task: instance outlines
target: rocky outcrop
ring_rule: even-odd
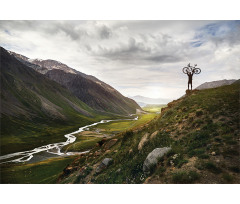
[[[108,166],[112,164],[113,160],[112,158],[106,158],[102,160],[102,161],[96,169],[96,173],[99,173]]]
[[[145,133],[138,145],[138,149],[139,151],[142,150],[143,147],[148,140],[149,133]]]
[[[159,159],[163,157],[165,154],[171,150],[171,147],[165,147],[163,148],[158,148],[154,149],[151,153],[150,152],[144,162],[143,167],[144,174],[145,173],[149,173],[152,168],[157,164]]]
[[[150,137],[150,139],[151,139],[155,138],[159,131],[158,130],[154,132],[153,132]]]

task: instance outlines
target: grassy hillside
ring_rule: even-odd
[[[239,155],[240,151],[239,147],[240,143],[239,136],[239,120],[240,116],[239,107],[239,96],[240,84],[239,81],[231,85],[207,90],[195,91],[183,98],[169,103],[167,108],[164,108],[162,114],[155,118],[151,121],[115,136],[117,142],[113,144],[110,139],[105,141],[103,145],[96,147],[88,154],[78,157],[70,166],[70,173],[67,174],[63,173],[59,178],[59,183],[240,183],[240,170]],[[148,154],[158,147],[171,147],[171,151],[164,155],[151,170],[150,173],[143,173],[143,164]],[[96,169],[104,158],[113,158],[112,163],[100,172]]]

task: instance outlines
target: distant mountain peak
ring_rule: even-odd
[[[166,104],[171,101],[171,99],[161,98],[152,98],[139,95],[135,95],[137,96],[129,97],[132,99],[136,101],[139,105],[143,107],[144,106],[148,104]]]
[[[37,58],[33,59],[28,59],[28,61],[32,63],[32,62],[37,61],[41,62],[42,60],[43,62],[43,59]]]
[[[215,88],[226,85],[230,85],[236,81],[235,79],[229,79],[231,80],[224,79],[223,80],[219,80],[210,82],[206,82],[202,84],[195,88],[199,90],[200,90],[212,88]]]

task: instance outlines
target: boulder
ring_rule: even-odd
[[[101,163],[100,163],[96,169],[96,173],[99,173],[113,162],[113,159],[111,158],[107,158],[103,159]]]
[[[165,154],[171,150],[171,147],[165,147],[163,148],[158,148],[154,149],[151,153],[150,152],[144,162],[143,166],[143,170],[145,173],[149,173],[152,168],[157,164],[159,159],[165,155]]]
[[[138,150],[140,151],[148,140],[149,133],[145,133],[142,138],[138,145]]]

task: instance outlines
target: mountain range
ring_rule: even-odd
[[[166,104],[171,101],[171,99],[161,98],[153,98],[145,97],[140,95],[136,95],[136,96],[129,97],[132,98],[134,100],[142,107],[148,104]]]
[[[79,127],[98,121],[102,119],[121,117],[131,114],[136,113],[136,109],[141,109],[135,101],[124,96],[110,86],[94,77],[79,72],[59,62],[52,60],[32,60],[22,55],[8,51],[1,47],[0,49],[1,65],[1,70],[0,74],[1,80],[1,107],[0,111],[1,123],[1,155],[19,151],[23,151],[52,142],[59,142],[63,140],[63,134],[75,130]]]
[[[93,76],[85,74],[67,66],[67,65],[55,60],[47,59],[49,60],[35,59],[29,59],[28,57],[9,51],[9,53],[15,57],[20,61],[40,73],[43,74],[50,79],[62,85],[81,100],[95,110],[100,111],[113,113],[118,114],[124,114],[135,113],[137,109],[141,109],[137,103],[133,100],[124,96],[116,90],[114,88]]]
[[[237,81],[235,79],[227,80],[225,79],[223,80],[214,81],[210,82],[206,82],[202,84],[195,88],[198,90],[200,90],[212,88],[216,88],[221,86],[230,85],[234,83],[235,82]]]

